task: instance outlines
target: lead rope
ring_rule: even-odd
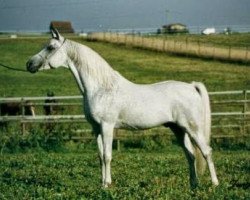
[[[11,70],[25,72],[29,72],[27,70],[21,69],[16,68],[5,65],[1,63],[0,62],[0,66],[1,66],[7,69]]]

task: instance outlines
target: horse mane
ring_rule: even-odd
[[[110,89],[114,87],[115,86],[119,76],[121,76],[117,71],[113,70],[107,62],[96,52],[90,48],[84,45],[77,43],[73,41],[68,41],[67,46],[67,51],[68,55],[73,62],[77,68],[84,72],[87,76],[92,78],[97,85],[104,87],[102,88]]]

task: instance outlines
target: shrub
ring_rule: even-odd
[[[22,134],[22,132],[15,127],[13,126],[12,126],[0,131],[0,145],[1,153],[6,152],[12,153],[22,151],[27,151],[33,149],[42,149],[48,151],[60,151],[64,149],[65,140],[71,135],[71,130],[69,129],[65,129],[65,127],[59,126],[54,127],[52,131],[47,131],[41,128],[36,128],[30,129],[28,133]]]

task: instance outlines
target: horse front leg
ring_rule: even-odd
[[[102,123],[102,131],[103,149],[103,158],[104,168],[102,168],[104,175],[104,180],[103,185],[104,187],[108,187],[111,183],[111,168],[112,152],[113,134],[114,125],[107,123]]]
[[[103,146],[103,139],[101,134],[98,134],[97,137],[97,142],[99,153],[100,162],[101,168],[102,182],[103,186],[105,182],[105,169],[104,156],[103,149],[104,151]]]

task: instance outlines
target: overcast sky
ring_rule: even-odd
[[[250,0],[52,0],[0,0],[0,31],[48,31],[49,23],[53,20],[67,20],[71,21],[75,30],[100,29],[122,29],[127,28],[131,29],[136,28],[156,28],[168,23],[179,22],[191,26],[243,25],[250,25]]]

